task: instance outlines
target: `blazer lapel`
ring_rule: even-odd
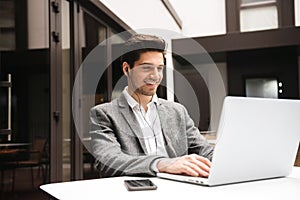
[[[127,122],[132,131],[137,137],[139,141],[143,151],[145,154],[147,151],[146,146],[144,140],[141,138],[143,138],[143,134],[138,122],[133,112],[130,108],[124,95],[122,93],[119,99],[119,104],[120,110],[124,118]]]
[[[160,120],[162,131],[165,141],[165,146],[168,154],[170,158],[178,156],[177,155],[176,152],[173,146],[171,145],[173,144],[172,139],[172,132],[168,129],[170,129],[170,126],[167,126],[168,122],[168,120],[167,116],[168,116],[165,112],[164,105],[159,103],[158,102],[157,110],[158,108],[158,113]]]

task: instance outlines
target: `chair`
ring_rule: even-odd
[[[43,160],[43,155],[46,143],[46,139],[44,138],[36,138],[34,141],[33,145],[31,150],[29,150],[29,158],[28,160],[20,161],[18,162],[17,167],[18,168],[29,168],[30,166],[31,172],[31,177],[32,187],[34,187],[34,182],[33,169],[34,167],[38,167],[38,173],[39,175],[41,168],[42,170],[43,176],[44,178],[44,174],[45,170],[43,168],[44,161]]]
[[[10,175],[9,179],[12,184],[12,191],[14,191],[15,177],[15,169],[17,165],[17,162],[14,161],[18,152],[16,151],[18,150],[10,149],[3,149],[5,150],[0,150],[0,178],[1,188],[0,192],[1,194],[4,190],[5,175]],[[12,171],[11,172],[11,173],[8,172]]]

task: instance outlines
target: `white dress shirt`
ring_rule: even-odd
[[[144,137],[139,139],[145,140],[144,141],[147,150],[146,154],[149,155],[159,155],[163,156],[168,157],[164,144],[164,140],[163,136],[159,117],[157,109],[158,98],[156,94],[153,97],[151,101],[147,105],[147,112],[145,112],[144,108],[130,95],[129,94],[127,90],[127,86],[123,91],[124,94],[127,101],[129,105],[132,109],[136,117],[141,129]]]

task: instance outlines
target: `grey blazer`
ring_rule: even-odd
[[[109,103],[101,104],[92,108],[90,112],[90,132],[92,139],[92,150],[96,160],[98,170],[99,169],[101,177],[119,176],[124,175],[147,176],[155,176],[155,172],[151,170],[150,165],[157,159],[162,157],[155,155],[145,155],[146,147],[143,139],[142,131],[134,114],[127,102],[125,97],[122,93],[121,96]],[[170,102],[159,98],[157,107],[162,129],[166,150],[170,158],[172,158],[194,153],[212,159],[213,149],[201,134],[188,114],[184,106],[174,102]]]

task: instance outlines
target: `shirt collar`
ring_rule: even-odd
[[[130,107],[133,108],[140,105],[138,103],[128,92],[128,86],[126,86],[123,91],[123,93]],[[152,98],[151,102],[148,103],[148,105],[152,104],[153,103],[157,104],[158,103],[158,99],[157,94],[154,94]]]

